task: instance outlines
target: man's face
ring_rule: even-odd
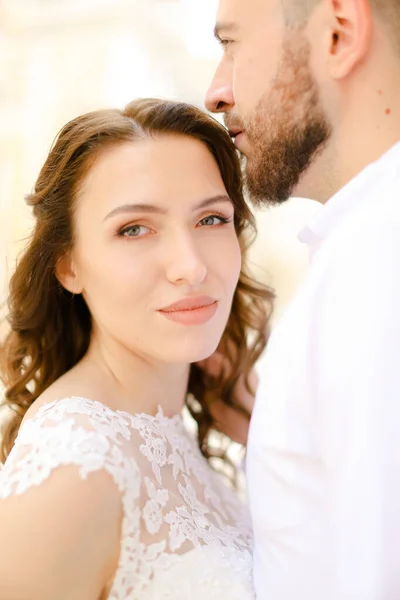
[[[235,139],[236,146],[246,158],[246,176],[248,188],[253,202],[282,202],[288,198],[306,170],[330,136],[330,127],[319,98],[319,89],[310,66],[310,46],[302,28],[288,26],[281,0],[220,0],[217,17],[216,32],[224,49],[223,55],[206,97],[207,108],[213,112],[225,112],[225,124]]]

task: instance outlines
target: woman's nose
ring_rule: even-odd
[[[198,286],[205,280],[208,270],[205,261],[199,248],[197,248],[195,242],[186,236],[182,236],[178,243],[175,243],[172,252],[167,269],[167,277],[170,282],[175,283],[179,283],[183,282],[193,286]]]

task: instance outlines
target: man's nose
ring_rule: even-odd
[[[234,96],[232,87],[227,77],[223,77],[223,73],[218,69],[206,94],[205,103],[207,110],[214,113],[228,112],[234,105]]]

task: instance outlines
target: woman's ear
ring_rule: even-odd
[[[331,42],[329,56],[329,68],[332,79],[342,79],[349,75],[357,65],[363,61],[367,54],[369,49],[372,37],[372,15],[371,11],[370,0],[328,0],[329,4],[331,27]]]
[[[56,277],[60,284],[68,291],[74,294],[80,294],[82,291],[82,287],[79,280],[78,270],[75,263],[72,258],[71,253],[67,253],[58,260],[56,265],[55,272]]]

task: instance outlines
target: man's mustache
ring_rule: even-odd
[[[243,131],[245,128],[243,121],[237,116],[233,114],[229,114],[225,113],[223,117],[223,119],[225,126],[228,130],[228,131],[237,130]]]

